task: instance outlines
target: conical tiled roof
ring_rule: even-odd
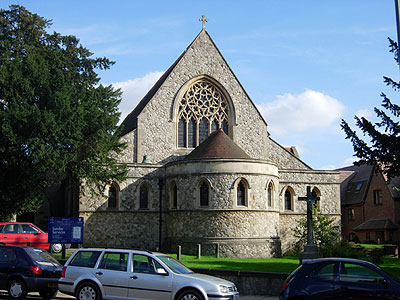
[[[211,135],[189,154],[185,158],[185,160],[212,158],[241,159],[251,159],[244,150],[239,147],[229,136],[225,134],[221,128],[212,133]]]

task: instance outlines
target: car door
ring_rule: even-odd
[[[128,297],[130,299],[141,299],[164,300],[171,299],[172,293],[172,282],[173,274],[168,272],[154,259],[146,255],[140,254],[134,254],[132,258],[132,268],[130,275]]]
[[[0,250],[0,289],[7,289],[7,284],[8,278],[11,274],[16,273],[16,260],[17,262],[16,250],[11,248],[1,247]]]
[[[40,230],[36,227],[30,224],[21,224],[21,238],[22,236],[24,242],[26,242],[26,245],[33,247],[42,248],[46,249],[48,247],[45,247],[48,242],[48,235]]]
[[[364,265],[353,263],[342,262],[340,265],[340,273],[339,282],[342,292],[342,299],[363,300],[378,300],[380,299],[384,300],[399,299],[388,287],[388,285],[383,275],[372,269]]]
[[[126,299],[128,295],[128,284],[129,274],[127,269],[128,265],[129,257],[129,252],[121,252],[105,251],[99,263],[97,268],[93,269],[94,275],[101,283],[103,287],[104,293],[104,298],[122,299]]]
[[[8,245],[22,245],[26,245],[26,241],[25,244],[23,239],[20,235],[20,229],[19,224],[5,224],[3,230],[3,232],[1,238],[1,242]]]
[[[337,273],[338,265],[336,262],[329,262],[320,264],[315,267],[306,278],[304,282],[304,286],[307,291],[307,294],[314,300],[340,300],[338,297],[338,288],[336,284]]]

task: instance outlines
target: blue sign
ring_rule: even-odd
[[[48,239],[49,243],[74,243],[83,244],[83,217],[72,217],[58,218],[50,217],[48,223]]]

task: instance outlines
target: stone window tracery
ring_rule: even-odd
[[[205,79],[201,79],[191,84],[179,101],[178,116],[177,115],[178,125],[178,147],[183,148],[195,148],[208,137],[210,133],[220,128],[222,128],[227,135],[228,133],[228,123],[229,111],[227,103],[222,93],[212,83]]]

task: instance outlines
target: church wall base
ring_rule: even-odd
[[[239,238],[241,239],[230,238],[220,239],[216,238],[188,239],[171,238],[167,237],[163,246],[163,252],[173,253],[177,253],[179,245],[181,248],[182,254],[191,255],[197,255],[198,245],[201,247],[201,255],[237,258],[256,258],[279,257],[281,256],[281,243],[279,238]]]

